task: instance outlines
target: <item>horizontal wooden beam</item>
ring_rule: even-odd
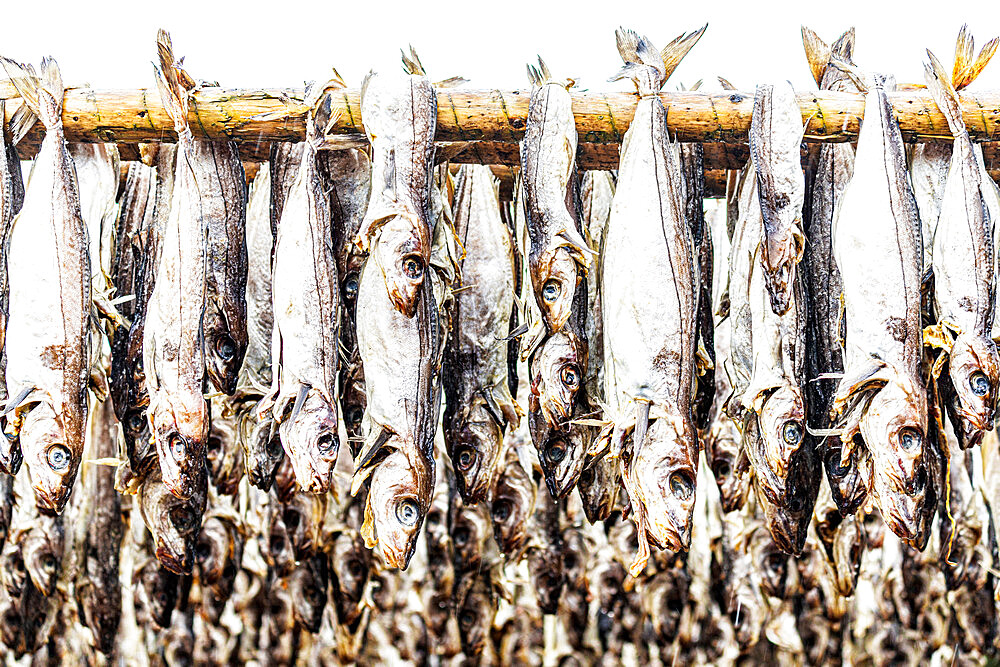
[[[190,108],[191,129],[197,137],[228,138],[244,143],[302,140],[306,107],[302,89],[229,89],[208,86],[195,93]],[[156,89],[108,90],[70,87],[65,93],[63,119],[68,141],[129,143],[177,140]],[[514,144],[523,137],[530,91],[442,89],[438,91],[437,141],[492,141]],[[667,122],[671,136],[683,141],[738,143],[746,141],[753,105],[753,92],[726,91],[722,92],[664,92],[659,95],[668,109]],[[572,91],[574,112],[581,144],[619,144],[633,117],[638,96],[633,93]],[[798,92],[807,141],[849,141],[857,139],[864,103],[862,95],[829,91]],[[904,137],[908,141],[947,140],[950,136],[946,121],[925,90],[901,90],[890,94]],[[1000,140],[1000,92],[962,93],[963,115],[971,136],[977,141]],[[331,134],[358,138],[363,134],[359,89],[344,89],[335,97],[341,112]],[[0,87],[0,98],[17,96],[8,83]],[[27,142],[37,142],[41,129],[36,127]]]

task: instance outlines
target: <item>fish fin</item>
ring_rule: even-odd
[[[363,523],[360,530],[360,534],[364,541],[366,548],[373,549],[377,546],[377,538],[375,530],[374,513],[371,507],[371,498],[370,496],[365,499],[364,518]]]
[[[817,86],[821,87],[823,76],[829,63],[832,50],[815,32],[803,24],[801,28],[802,41],[809,67]]]
[[[703,79],[699,79],[688,89],[691,92],[699,91],[704,82]]]
[[[372,473],[379,462],[390,453],[392,447],[386,446],[393,435],[392,431],[378,425],[374,425],[359,454],[360,459],[355,466],[355,472],[351,487],[351,495],[355,497],[363,483]]]
[[[404,50],[401,49],[402,60],[404,69],[408,74],[415,75],[426,76],[426,73],[422,64],[413,46],[409,45],[409,54]]]
[[[709,23],[707,23],[699,29],[689,33],[681,34],[664,47],[660,55],[665,68],[664,73],[664,82],[668,79],[687,54],[701,38],[707,29]]]
[[[633,445],[632,460],[634,461],[639,454],[643,446],[648,429],[649,415],[651,405],[650,401],[644,400],[636,400],[636,419],[633,434]]]
[[[296,397],[290,417],[287,421],[290,422],[294,422],[301,409],[305,399],[312,386],[307,383],[301,383],[298,391]]]
[[[721,76],[717,76],[717,79],[721,87],[725,90],[737,90],[737,87],[727,79]]]
[[[951,80],[952,85],[957,91],[966,87],[974,81],[992,58],[998,46],[998,38],[993,38],[984,45],[978,55],[974,57],[974,40],[965,23],[961,28],[956,42],[955,57]]]
[[[944,115],[953,136],[967,135],[957,91],[952,85],[942,64],[934,54],[928,49],[926,53],[928,57],[928,62],[924,64],[924,73],[928,88],[936,104]]]
[[[865,94],[872,88],[878,85],[869,79],[862,70],[852,63],[835,54],[831,56],[831,65],[846,75],[857,88],[859,92]]]
[[[615,81],[626,78],[632,80],[640,95],[651,95],[660,89],[666,80],[665,72],[666,68],[663,57],[646,37],[641,36],[634,31],[621,27],[616,32],[616,42],[618,50],[625,64],[609,81]]]
[[[35,115],[26,104],[23,104],[13,112],[9,126],[12,141],[15,146],[25,137],[34,124],[37,119]]]
[[[490,389],[486,388],[481,390],[479,392],[483,399],[485,408],[490,414],[496,424],[502,427],[505,422],[504,414],[502,412]]]
[[[434,88],[448,89],[460,87],[469,81],[469,80],[461,76],[455,76],[433,83]]]
[[[975,80],[992,58],[997,49],[1000,39],[994,37],[981,49],[975,61],[973,62],[959,88],[963,88]]]
[[[860,398],[859,394],[883,386],[888,380],[886,373],[890,367],[883,361],[870,356],[866,363],[849,374],[845,373],[836,391],[833,402],[833,410],[839,414],[849,411],[851,406],[855,405]]]
[[[855,28],[852,26],[839,36],[834,42],[831,47],[832,55],[835,55],[848,62],[852,62],[855,43]]]
[[[61,115],[64,90],[60,72],[55,60],[50,57],[44,57],[41,64],[41,75],[39,76],[31,65],[21,64],[3,57],[2,62],[8,76],[29,111],[40,120],[47,129],[61,125]]]
[[[166,111],[173,121],[175,129],[179,134],[190,133],[187,117],[188,113],[188,91],[184,86],[182,80],[189,78],[175,61],[170,34],[161,28],[157,35],[157,49],[160,66],[154,66],[155,75],[162,102]]]
[[[591,262],[591,258],[598,254],[590,248],[581,234],[574,225],[565,225],[557,235],[561,237],[564,242],[561,246],[566,247],[578,262],[589,268]]]
[[[7,402],[2,412],[0,412],[0,416],[6,415],[20,406],[30,395],[35,390],[35,386],[29,384],[21,388],[16,395]]]

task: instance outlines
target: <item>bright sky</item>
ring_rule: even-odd
[[[299,87],[304,80],[323,77],[329,66],[336,66],[349,85],[358,85],[369,68],[399,67],[399,48],[412,42],[433,80],[460,74],[471,80],[470,87],[520,88],[526,86],[525,64],[541,53],[555,77],[575,77],[583,88],[627,89],[627,82],[604,83],[622,64],[615,48],[614,29],[620,25],[637,29],[660,47],[679,34],[709,23],[708,31],[667,84],[668,89],[703,78],[708,84],[721,74],[741,88],[788,78],[797,88],[814,88],[802,51],[799,28],[804,22],[829,43],[852,23],[857,29],[855,61],[865,69],[894,73],[902,82],[922,82],[923,49],[929,47],[950,67],[958,27],[967,20],[979,45],[1000,32],[1000,6],[994,2],[950,4],[897,3],[793,3],[794,8],[782,11],[759,2],[530,2],[509,3],[443,2],[330,1],[298,7],[292,2],[218,2],[211,0],[172,0],[164,2],[51,3],[6,2],[3,12],[0,54],[37,63],[44,54],[54,55],[60,64],[67,84],[89,83],[98,88],[153,86],[152,67],[156,29],[161,26],[172,32],[175,48],[195,78],[217,80],[225,87]],[[1000,89],[1000,55],[971,89]],[[864,15],[845,11],[848,6],[863,7]],[[994,8],[974,15],[974,6]]]

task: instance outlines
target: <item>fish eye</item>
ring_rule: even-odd
[[[441,512],[434,510],[428,514],[427,519],[427,523],[430,525],[435,525],[440,522],[442,517]]]
[[[717,461],[713,470],[716,478],[728,478],[731,472],[731,467],[728,461],[724,459]]]
[[[286,509],[283,515],[283,521],[285,524],[287,529],[293,532],[297,529],[300,521],[300,517],[299,512],[291,509]]]
[[[576,367],[573,365],[566,365],[561,371],[560,378],[564,385],[571,389],[575,389],[579,384],[579,374]]]
[[[785,558],[780,554],[772,551],[765,559],[765,564],[768,569],[775,573],[780,573],[785,565]]]
[[[802,428],[800,422],[793,420],[789,420],[784,423],[782,427],[782,437],[785,443],[789,445],[794,445],[799,443],[802,437]]]
[[[51,554],[45,554],[41,560],[42,567],[48,574],[54,571],[56,567],[56,558]]]
[[[363,568],[360,561],[351,559],[346,564],[346,568],[349,575],[355,578],[359,578],[363,573]]]
[[[470,530],[466,527],[458,527],[453,534],[453,540],[455,544],[461,547],[467,544],[470,538]]]
[[[230,361],[235,357],[237,349],[235,341],[230,336],[222,336],[216,343],[216,350],[220,358],[224,361]]]
[[[405,276],[412,280],[419,280],[423,275],[424,272],[423,259],[416,255],[410,255],[402,259],[402,270]]]
[[[355,429],[359,427],[363,418],[364,410],[359,406],[354,406],[348,413],[348,422],[351,427]]]
[[[352,301],[357,295],[359,287],[359,278],[357,272],[351,272],[346,279],[344,285],[345,298]]]
[[[211,554],[211,550],[210,546],[207,542],[201,541],[203,542],[199,542],[196,548],[196,555],[199,561],[203,561],[207,559]]]
[[[216,436],[210,436],[206,443],[208,451],[214,452],[220,450],[222,447],[222,439]]]
[[[267,455],[274,459],[278,458],[282,454],[281,445],[281,438],[272,438],[267,444]]]
[[[187,532],[193,528],[195,523],[195,516],[185,508],[176,508],[170,512],[169,517],[175,528],[181,533]]]
[[[319,589],[314,586],[310,586],[305,589],[304,594],[306,598],[310,601],[314,603],[318,602],[321,598]]]
[[[908,451],[912,450],[920,446],[922,441],[921,435],[914,429],[910,428],[906,428],[901,431],[899,437],[901,446]]]
[[[565,457],[567,452],[566,444],[560,440],[555,440],[548,448],[546,452],[546,456],[549,460],[551,462],[556,464],[562,461]]]
[[[168,444],[171,455],[176,459],[183,459],[186,452],[186,444],[182,436],[175,434],[169,439]]]
[[[142,431],[145,425],[145,417],[143,412],[136,411],[129,414],[126,420],[126,426],[129,431],[133,433],[138,433]]]
[[[457,465],[460,470],[465,471],[471,470],[476,458],[474,450],[470,447],[462,447],[459,451],[456,460]]]
[[[989,380],[983,372],[979,371],[971,375],[969,382],[972,391],[976,396],[981,397],[988,395],[991,389]]]
[[[69,467],[71,457],[70,450],[65,446],[61,444],[54,444],[47,449],[46,459],[49,466],[55,471],[60,472],[65,470]]]
[[[475,623],[476,619],[476,614],[470,610],[463,610],[459,617],[459,621],[463,628],[469,628]]]
[[[320,453],[325,454],[330,452],[337,448],[338,443],[335,435],[327,433],[320,436],[317,440],[317,446]]]
[[[510,517],[512,509],[512,503],[508,500],[501,500],[494,503],[491,512],[495,521],[503,522]]]
[[[397,519],[405,526],[415,526],[419,517],[419,510],[416,502],[411,499],[406,499],[399,502],[396,506],[395,514]]]
[[[796,494],[791,496],[787,501],[787,505],[790,512],[796,514],[800,512],[803,508],[805,504],[803,500],[800,496]]]
[[[577,564],[577,559],[576,555],[572,552],[566,552],[563,560],[564,568],[568,570],[572,570],[576,568]]]
[[[562,290],[559,280],[551,279],[544,283],[542,290],[542,294],[543,300],[547,303],[555,302],[559,297]]]
[[[269,544],[269,550],[272,556],[276,556],[280,554],[283,550],[284,546],[284,542],[279,535],[275,535],[270,538]]]
[[[687,473],[680,471],[676,471],[669,476],[669,487],[672,493],[678,500],[685,501],[691,498],[694,493],[694,483],[691,478]]]

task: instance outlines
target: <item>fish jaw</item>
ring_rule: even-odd
[[[1000,356],[993,340],[983,336],[967,335],[963,333],[958,336],[954,342],[949,357],[949,375],[958,398],[957,411],[965,437],[960,442],[973,438],[975,431],[988,431],[992,429],[997,401],[997,397],[1000,392]],[[988,386],[986,393],[978,396],[973,387],[974,382],[981,379],[979,374],[985,376]]]
[[[406,215],[394,215],[389,218],[381,229],[378,241],[372,251],[372,257],[382,273],[389,298],[394,308],[406,317],[411,319],[415,312],[420,293],[420,287],[429,268],[430,256],[430,236],[426,225],[414,216]]]
[[[458,488],[464,502],[474,504],[484,500],[493,486],[497,463],[503,440],[502,427],[495,421],[477,396],[473,398],[473,404],[466,413],[455,419],[446,420],[444,427],[445,440],[455,473]]]
[[[559,332],[569,319],[579,278],[577,262],[565,247],[559,246],[536,254],[532,253],[529,259],[529,269],[536,301],[550,335]],[[549,291],[545,292],[548,284]]]
[[[658,548],[686,552],[690,543],[696,491],[695,457],[690,453],[697,451],[693,427],[676,417],[660,417],[651,421],[638,455],[631,460],[625,471],[625,477],[632,481],[626,487],[634,504],[643,506],[647,524],[645,528],[649,542]]]
[[[610,515],[617,498],[618,482],[615,473],[617,466],[615,460],[601,459],[582,471],[577,483],[583,508],[588,521],[592,524],[606,520]]]
[[[332,471],[335,466],[339,449],[338,422],[335,405],[331,403],[316,389],[310,389],[297,416],[280,424],[279,431],[282,444],[292,464],[297,482],[302,489],[313,494],[326,493],[330,488]]]
[[[191,399],[188,406],[181,403],[170,405],[165,401],[151,405],[148,411],[164,485],[179,499],[191,498],[196,492],[196,481],[205,464],[205,451],[209,422],[206,401],[200,395]]]
[[[65,433],[60,420],[47,402],[37,404],[28,411],[22,424],[19,436],[23,449],[28,455],[25,461],[31,481],[37,508],[42,512],[49,515],[61,514],[67,503],[79,470],[81,455],[74,453],[83,449],[70,447],[69,434]]]
[[[412,466],[403,450],[395,449],[380,463],[372,474],[367,500],[366,524],[371,520],[380,553],[387,567],[405,570],[414,552],[419,534],[431,500],[433,471],[423,466]]]

